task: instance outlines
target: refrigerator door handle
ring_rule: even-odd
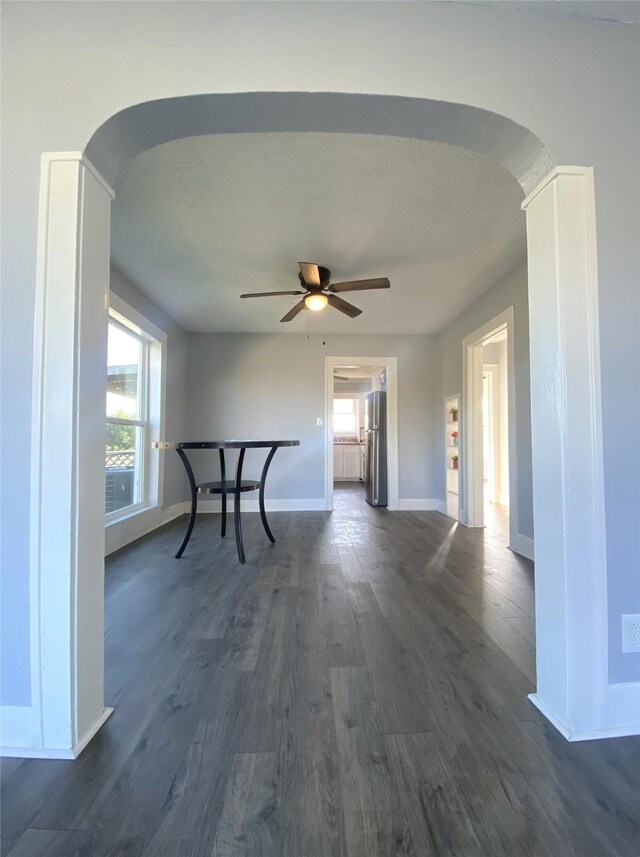
[[[373,470],[373,483],[372,487],[373,495],[373,503],[377,505],[379,496],[379,466],[378,462],[379,458],[378,443],[377,431],[374,429],[373,458],[375,464]]]

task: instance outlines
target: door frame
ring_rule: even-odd
[[[500,494],[497,485],[502,479],[502,469],[500,460],[501,442],[499,422],[500,410],[500,397],[498,373],[500,367],[495,363],[483,363],[483,379],[487,375],[487,386],[489,393],[489,406],[488,421],[490,444],[490,457],[491,467],[490,482],[494,498],[491,502],[498,503]],[[495,478],[498,473],[500,480]],[[484,443],[484,432],[483,434],[483,445]]]
[[[325,510],[333,511],[333,426],[332,422],[334,383],[334,369],[345,364],[364,367],[373,366],[385,368],[387,373],[387,420],[388,492],[388,510],[398,510],[399,506],[398,421],[397,370],[397,357],[376,357],[326,356],[325,361],[325,486],[324,496]]]
[[[518,515],[518,479],[515,449],[516,429],[514,351],[514,309],[511,305],[503,312],[475,330],[463,339],[463,386],[460,417],[463,425],[460,459],[461,472],[460,519],[465,526],[476,528],[484,527],[483,433],[482,428],[482,377],[484,369],[483,346],[487,339],[500,330],[506,328],[507,334],[507,397],[509,484],[509,547],[513,550],[518,541],[519,528]]]

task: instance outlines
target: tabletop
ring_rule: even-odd
[[[152,447],[159,449],[238,449],[280,447],[291,447],[300,445],[300,440],[242,440],[232,439],[230,440],[200,441],[175,442],[163,441],[152,442]]]

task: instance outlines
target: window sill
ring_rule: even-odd
[[[127,507],[123,509],[121,514],[113,512],[109,517],[105,517],[105,527],[106,527],[126,521],[151,510],[159,508],[158,506],[146,505],[139,504],[133,507]]]

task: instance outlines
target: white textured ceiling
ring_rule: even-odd
[[[471,302],[526,257],[525,218],[519,207],[523,194],[518,182],[497,163],[451,146],[396,137],[310,133],[258,133],[195,137],[164,144],[133,159],[118,178],[112,216],[112,254],[114,263],[186,329],[192,331],[305,332],[309,314],[312,332],[347,333],[433,333],[443,328]],[[239,300],[241,292],[297,289],[297,260],[316,262],[331,269],[333,281],[388,276],[392,289],[343,295],[364,311],[353,320],[330,308],[320,313],[302,313],[290,324],[278,322],[298,298],[286,297]]]

